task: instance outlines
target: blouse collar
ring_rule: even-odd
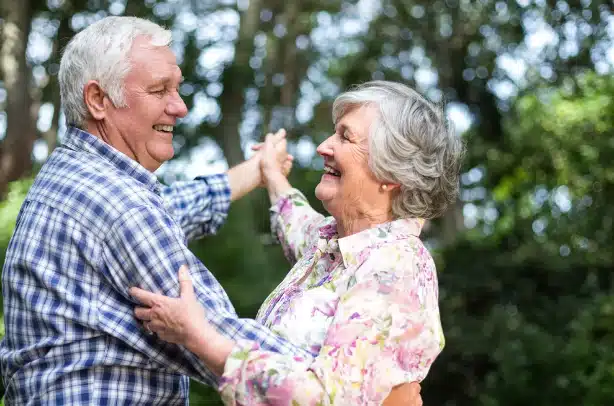
[[[391,242],[409,238],[409,236],[419,237],[420,233],[425,221],[425,219],[409,218],[407,219],[400,219],[378,225],[354,234],[338,239],[338,245],[346,268],[359,265],[365,260],[368,253],[368,248],[378,247]],[[331,238],[329,227],[333,226],[336,234],[336,223],[326,225],[320,229],[320,236],[327,239]]]

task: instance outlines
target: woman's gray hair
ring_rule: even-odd
[[[143,36],[149,38],[153,46],[168,46],[171,41],[171,32],[156,24],[144,19],[133,17],[119,17],[114,16],[104,18],[89,26],[75,35],[65,48],[61,59],[58,77],[62,104],[67,124],[83,128],[89,115],[84,100],[84,87],[89,80],[96,80],[116,107],[125,107],[124,88],[124,80],[131,67],[129,56],[134,40],[138,37]]]
[[[458,196],[460,171],[464,148],[462,140],[457,136],[446,118],[443,107],[434,104],[409,87],[399,83],[384,81],[371,81],[358,86],[338,96],[334,102],[332,112],[334,124],[351,109],[367,105],[375,106],[379,114],[370,128],[369,145],[369,166],[378,180],[400,184],[400,192],[393,198],[392,213],[395,218],[415,217],[429,219],[441,216],[450,204],[454,203]]]

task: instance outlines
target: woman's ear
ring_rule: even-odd
[[[104,119],[106,115],[106,107],[104,101],[106,94],[102,89],[97,81],[91,80],[86,83],[83,93],[85,105],[90,115],[93,119],[98,121]]]
[[[400,188],[400,184],[388,182],[387,183],[383,183],[380,187],[380,191],[385,192],[391,192],[399,188]]]

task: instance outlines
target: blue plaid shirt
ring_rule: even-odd
[[[187,240],[215,232],[226,218],[230,192],[226,175],[209,176],[163,188],[152,173],[89,133],[70,127],[64,145],[53,152],[38,175],[21,209],[7,253],[2,276],[6,336],[0,345],[0,363],[5,386],[7,404],[138,405],[187,404],[189,390],[189,376],[214,386],[217,379],[193,353],[146,334],[133,315],[134,302],[127,290],[134,286],[178,297],[177,271],[181,264],[188,264],[200,302],[206,307],[208,320],[229,338],[255,340],[267,349],[285,354],[309,357],[309,353],[293,346],[251,319],[239,319],[225,292],[210,272],[187,248]]]

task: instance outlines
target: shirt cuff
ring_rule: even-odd
[[[300,190],[293,188],[280,194],[278,199],[275,204],[271,206],[269,210],[271,214],[275,213],[277,214],[281,212],[283,207],[289,203],[293,203],[296,201],[303,201],[308,205],[308,200]]]
[[[195,180],[202,181],[207,185],[208,191],[208,195],[211,199],[210,210],[212,214],[212,221],[207,230],[208,234],[215,234],[219,228],[223,225],[227,217],[231,201],[231,192],[228,175],[225,173],[196,177]]]
[[[245,383],[247,371],[244,371],[246,362],[249,358],[249,353],[253,351],[258,351],[260,348],[257,342],[245,340],[238,340],[227,358],[222,376],[220,377],[218,390],[224,400],[231,404],[236,404],[236,398],[237,388]]]

